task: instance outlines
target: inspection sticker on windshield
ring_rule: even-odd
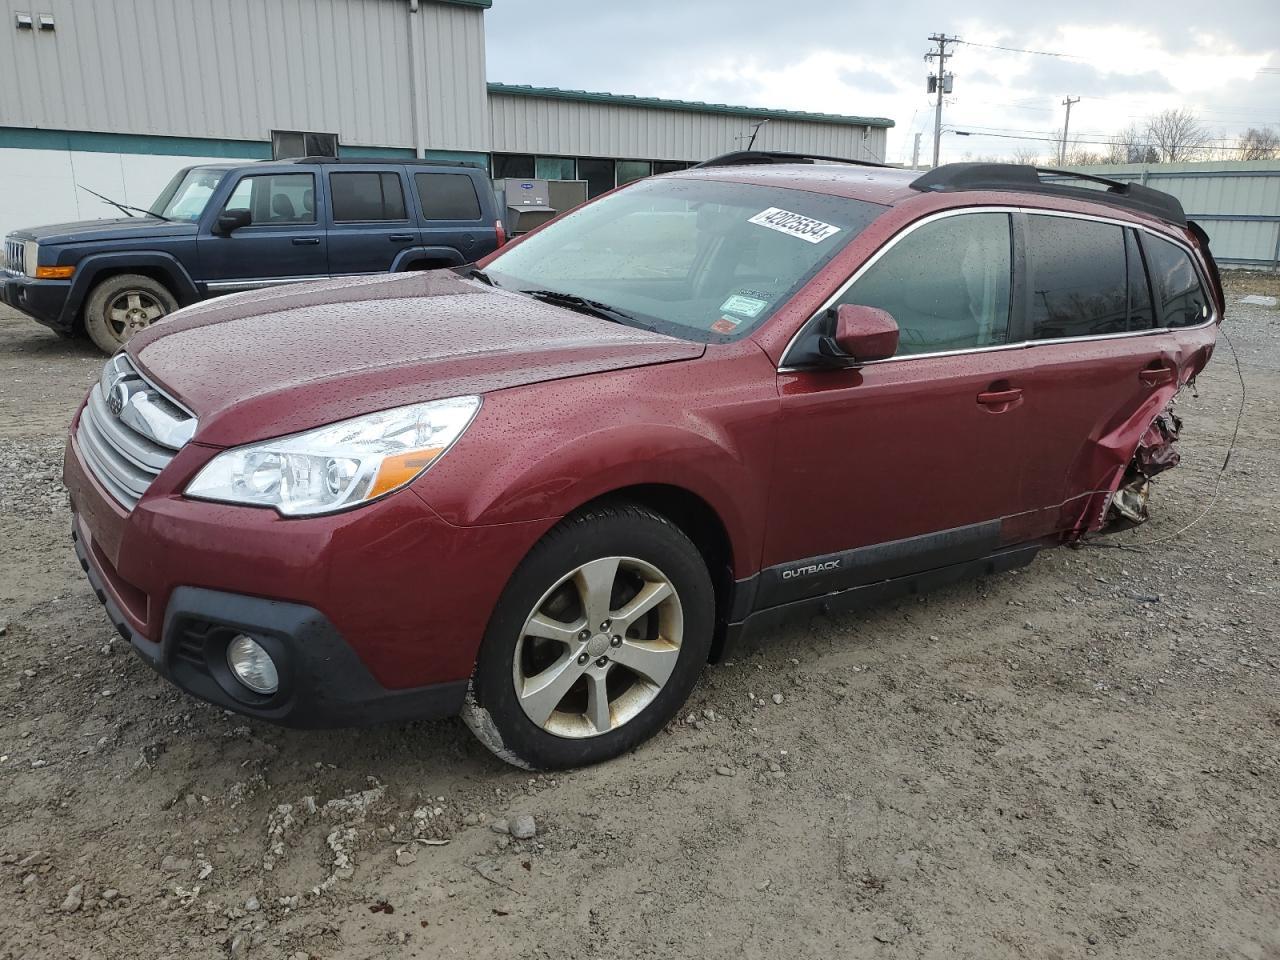
[[[767,301],[739,294],[735,294],[729,297],[720,307],[721,312],[736,314],[751,318],[757,317],[767,305]]]
[[[770,208],[750,218],[749,222],[816,244],[842,231],[839,227],[779,208]]]

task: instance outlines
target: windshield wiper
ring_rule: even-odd
[[[604,303],[579,296],[550,290],[525,290],[521,292],[535,299],[558,306],[562,306],[575,311],[617,323],[648,328],[634,316]]]
[[[81,185],[77,184],[79,188],[113,206],[120,210],[131,218],[135,215],[132,211],[143,214],[150,217],[154,217],[166,222],[172,222],[171,218],[166,217],[149,210],[120,203]]]
[[[476,268],[472,268],[466,272],[465,276],[469,278],[476,279],[492,287],[500,287],[489,275],[482,270]]]

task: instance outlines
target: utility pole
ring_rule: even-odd
[[[934,136],[933,164],[935,168],[939,165],[942,122],[943,99],[945,93],[950,93],[952,88],[952,79],[945,69],[947,60],[954,55],[947,52],[947,44],[955,44],[960,38],[941,33],[929,36],[930,41],[937,44],[937,50],[925,55],[925,61],[937,59],[937,74],[930,77],[929,84],[930,92],[936,91],[937,95]]]
[[[922,134],[921,132],[914,133],[914,142],[912,156],[911,167],[913,170],[918,169]]]
[[[1066,109],[1066,112],[1063,131],[1063,136],[1060,150],[1059,165],[1065,165],[1071,110],[1072,104],[1080,102],[1080,97],[1072,98],[1069,96],[1062,102]]]

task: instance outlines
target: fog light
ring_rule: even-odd
[[[239,633],[229,644],[227,650],[227,662],[232,672],[240,682],[254,692],[263,695],[270,695],[277,692],[279,684],[278,672],[273,660],[264,648],[251,637]]]

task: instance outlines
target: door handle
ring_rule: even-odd
[[[414,240],[414,237],[410,234],[393,234],[388,237],[390,242],[410,242]]]
[[[1010,388],[1006,389],[980,392],[977,396],[977,402],[981,405],[992,407],[1008,406],[1021,400],[1023,392],[1021,388]]]
[[[292,244],[296,246],[303,246],[320,245],[320,239],[312,237],[300,237],[292,239]]]
[[[1145,384],[1153,386],[1171,383],[1175,376],[1175,371],[1170,367],[1159,365],[1144,368],[1139,373],[1139,379]]]

